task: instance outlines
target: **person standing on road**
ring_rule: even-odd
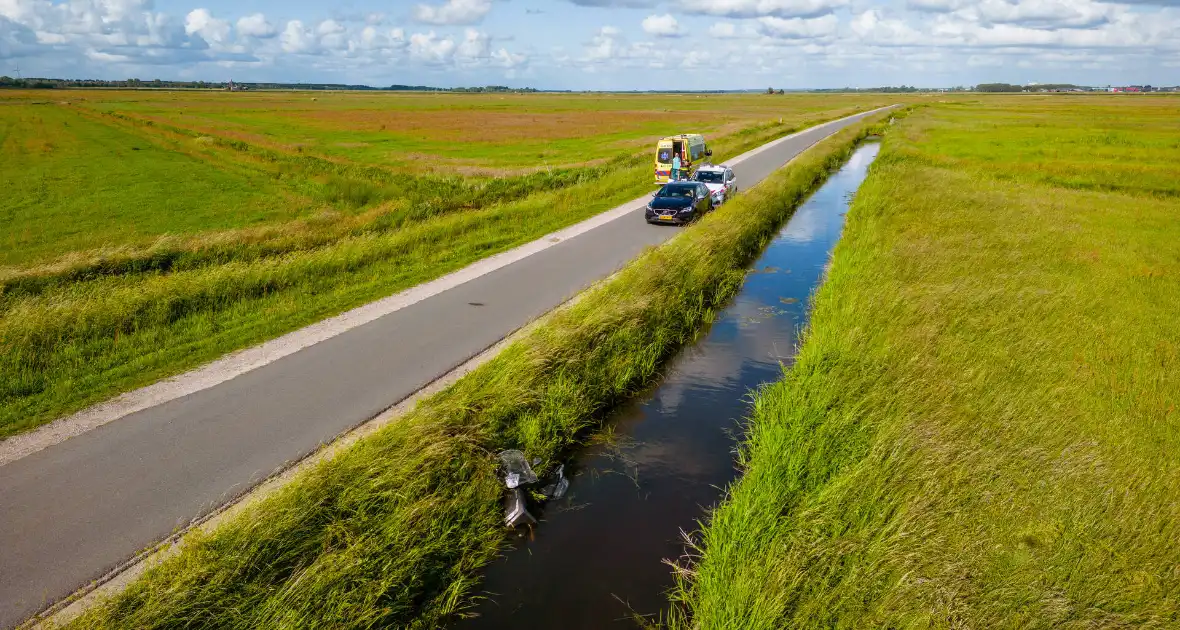
[[[681,162],[680,157],[677,153],[673,158],[672,162],[671,175],[671,181],[679,181],[680,177]]]

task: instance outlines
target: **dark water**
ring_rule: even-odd
[[[532,540],[521,539],[486,571],[484,600],[472,611],[480,616],[453,624],[455,628],[508,628],[573,629],[636,628],[635,614],[654,619],[667,607],[666,592],[674,583],[669,567],[661,560],[678,558],[684,551],[680,530],[692,531],[736,475],[734,453],[741,419],[747,414],[751,391],[782,376],[782,366],[792,363],[798,332],[806,320],[808,297],[819,284],[831,251],[840,236],[847,206],[880,148],[877,143],[866,144],[795,213],[754,266],[742,290],[698,344],[684,350],[669,366],[665,380],[617,410],[606,424],[614,430],[612,442],[583,450],[565,468],[572,481],[566,498],[546,506]]]

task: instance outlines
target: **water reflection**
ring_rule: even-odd
[[[782,366],[792,361],[799,331],[805,323],[809,297],[819,282],[840,234],[849,198],[863,180],[880,147],[870,143],[858,149],[847,164],[801,206],[754,266],[741,292],[699,343],[681,353],[671,364],[666,378],[650,391],[619,408],[609,422],[617,442],[585,449],[566,469],[572,478],[569,493],[559,504],[547,506],[533,540],[521,541],[488,569],[484,585],[486,598],[474,611],[480,616],[453,624],[458,628],[533,628],[590,629],[634,627],[633,614],[656,615],[667,605],[663,593],[673,584],[669,568],[660,561],[679,557],[683,551],[680,530],[691,530],[735,475],[733,453],[741,418],[747,413],[750,390],[781,377]]]

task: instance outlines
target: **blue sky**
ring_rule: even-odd
[[[341,0],[330,4],[301,0],[0,0],[0,74],[84,78],[141,78],[430,85],[445,86],[500,84],[555,89],[723,89],[773,87],[793,88],[894,85],[947,86],[999,81],[1019,83],[1058,81],[1092,84],[1180,84],[1180,0],[1110,2],[1103,0],[599,0]]]

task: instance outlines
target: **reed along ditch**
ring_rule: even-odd
[[[740,292],[695,345],[684,349],[668,366],[660,383],[616,409],[605,423],[601,440],[575,454],[564,467],[571,484],[562,498],[533,513],[541,521],[527,537],[521,536],[487,569],[479,602],[468,613],[475,615],[452,623],[454,629],[529,628],[593,629],[638,627],[637,614],[654,621],[668,605],[665,594],[673,585],[672,571],[664,559],[678,559],[685,551],[681,531],[693,531],[737,475],[735,453],[753,390],[781,377],[783,368],[792,363],[798,337],[807,320],[809,295],[819,286],[831,253],[842,232],[845,212],[879,150],[878,141],[862,143],[846,163],[800,206],[754,264]]]

